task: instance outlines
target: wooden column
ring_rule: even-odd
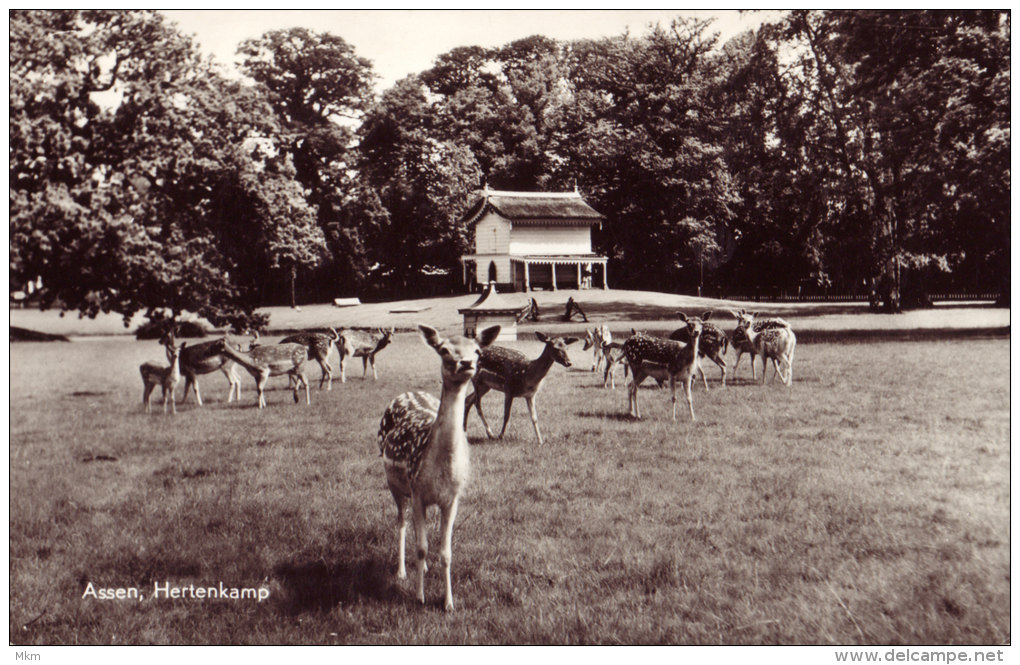
[[[606,260],[603,264],[603,289],[608,291],[608,263]]]
[[[529,262],[526,258],[524,261],[524,291],[528,293],[531,289],[530,285]]]
[[[576,267],[577,267],[577,289],[581,291],[582,285],[582,267],[579,262]]]
[[[556,278],[556,263],[551,263],[552,291],[557,291]]]

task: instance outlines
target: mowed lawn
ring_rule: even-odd
[[[793,387],[752,385],[746,355],[731,386],[720,390],[718,368],[707,362],[711,391],[695,385],[696,422],[670,419],[669,390],[641,388],[643,421],[630,420],[621,373],[616,391],[603,389],[579,343],[572,348],[573,368],[554,366],[537,400],[546,445],[538,447],[523,401],[516,402],[505,440],[489,442],[475,413],[468,424],[474,474],[454,530],[453,584],[458,610],[443,613],[436,516],[430,513],[431,546],[424,608],[413,598],[413,547],[408,548],[411,579],[395,581],[396,510],[386,486],[375,433],[388,400],[407,389],[439,390],[439,358],[414,335],[401,333],[378,357],[379,380],[362,379],[360,365],[330,392],[317,390],[318,367],[311,367],[312,405],[294,404],[284,379],[271,379],[267,410],[256,411],[254,385],[246,374],[241,404],[226,404],[227,383],[220,373],[203,379],[204,409],[190,398],[175,417],[143,414],[138,364],[164,358],[157,343],[116,339],[11,345],[10,633],[12,642],[28,644],[431,644],[761,644],[1008,643],[1009,633],[1009,339],[803,344],[797,348]],[[154,583],[178,586],[266,587],[269,600],[152,599]],[[96,587],[138,587],[145,601],[82,598],[90,582]],[[502,396],[491,392],[483,404],[494,429],[502,423]],[[535,358],[542,346],[531,339],[511,344]]]

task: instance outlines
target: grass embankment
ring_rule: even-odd
[[[395,582],[395,506],[386,488],[375,436],[387,400],[409,388],[438,391],[438,358],[413,335],[401,335],[379,357],[379,382],[361,379],[359,367],[330,393],[313,390],[311,406],[294,405],[280,378],[264,412],[254,409],[254,387],[246,377],[242,404],[225,404],[226,382],[219,374],[204,377],[205,409],[189,404],[175,417],[143,414],[138,363],[163,357],[158,344],[120,339],[57,345],[28,343],[11,347],[11,640],[16,643],[157,643],[161,644],[250,643],[604,643],[1003,643],[1009,640],[1009,424],[1008,339],[798,346],[793,387],[750,385],[746,358],[730,388],[719,390],[717,368],[707,367],[712,390],[695,387],[696,423],[669,420],[669,391],[642,389],[643,422],[629,420],[624,389],[605,390],[589,371],[590,355],[573,346],[574,369],[553,368],[537,400],[546,446],[538,448],[523,402],[515,405],[506,440],[488,441],[475,414],[468,425],[475,474],[454,531],[453,586],[459,610],[444,614],[434,515],[425,609],[414,601],[413,582]],[[81,597],[88,582],[104,587],[138,587],[149,597],[154,583],[270,588],[267,602],[191,600],[100,601]],[[489,396],[484,404],[492,426],[501,425],[501,397]],[[541,346],[532,341],[514,344],[534,358]]]

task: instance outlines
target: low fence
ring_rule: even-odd
[[[782,303],[805,302],[855,302],[868,303],[870,299],[869,294],[777,294],[755,294],[753,295],[725,295],[724,299],[743,301]],[[986,301],[998,301],[999,293],[942,293],[928,295],[931,302]]]

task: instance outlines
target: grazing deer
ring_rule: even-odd
[[[721,370],[721,384],[724,389],[726,385],[727,367],[724,356],[729,346],[729,338],[724,331],[712,323],[704,322],[699,344],[699,358],[710,358]],[[684,326],[672,332],[668,339],[688,344],[690,340],[688,327]],[[707,378],[700,362],[698,368],[706,390],[708,390]]]
[[[690,343],[685,345],[672,340],[665,340],[641,334],[633,336],[624,343],[623,350],[631,371],[636,374],[642,370],[642,365],[646,360],[665,366],[668,370],[672,404],[673,419],[676,420],[676,380],[683,381],[687,401],[692,421],[695,420],[691,390],[691,384],[699,363],[698,346],[704,323],[713,314],[709,311],[704,313],[702,318],[688,317],[680,311],[678,315],[687,325]],[[630,415],[636,418],[641,418],[637,397],[639,381],[633,381],[628,387]]]
[[[381,350],[390,344],[394,330],[392,326],[388,331],[379,328],[376,335],[358,331],[343,332],[345,343],[341,353],[341,375],[344,376],[344,356],[348,354],[353,357],[361,357],[363,361],[363,379],[367,374],[368,365],[371,364],[374,379],[378,380],[375,365],[375,357]]]
[[[298,390],[303,384],[306,395],[306,403],[310,404],[309,384],[303,371],[308,358],[308,350],[304,345],[291,343],[260,346],[255,346],[247,352],[236,351],[225,337],[215,342],[217,351],[247,370],[256,381],[257,391],[257,404],[259,409],[265,408],[266,404],[264,389],[269,377],[279,375],[289,375],[292,379],[294,403],[299,401]]]
[[[586,329],[586,335],[582,350],[586,351],[591,347],[593,350],[593,362],[592,371],[597,372],[607,360],[606,351],[605,346],[612,343],[612,335],[608,326],[604,324],[602,326],[590,329]]]
[[[732,336],[732,343],[737,355],[733,370],[735,376],[737,367],[743,354],[748,353],[751,358],[752,380],[756,381],[756,375],[755,362],[757,354],[753,345],[748,339],[740,325],[739,320],[742,315],[750,315],[752,319],[752,326],[755,330],[760,331],[769,328],[790,328],[789,323],[778,317],[758,318],[756,313],[749,313],[742,309],[730,312],[738,319],[738,324]]]
[[[321,390],[328,380],[328,391],[332,391],[332,381],[333,377],[332,370],[328,363],[328,359],[334,348],[341,340],[341,335],[336,329],[331,327],[329,333],[303,332],[283,338],[279,343],[296,343],[304,345],[308,351],[309,358],[314,359],[320,366],[322,373],[319,386]]]
[[[531,361],[520,352],[502,346],[490,346],[482,351],[479,369],[473,380],[474,393],[468,396],[464,423],[465,429],[472,404],[477,410],[489,438],[496,438],[492,432],[481,408],[481,399],[491,388],[504,393],[504,419],[499,438],[503,438],[508,422],[513,399],[524,396],[539,444],[543,444],[535,403],[536,395],[554,362],[570,368],[567,346],[577,341],[576,337],[550,338],[537,331],[535,336],[546,345],[539,357]]]
[[[175,346],[171,336],[165,346],[170,365],[166,367],[149,362],[143,363],[139,368],[144,383],[143,396],[143,402],[146,413],[151,413],[151,398],[154,388],[158,385],[162,387],[163,413],[166,414],[169,400],[173,415],[177,413],[174,392],[181,377],[179,360],[182,351],[186,348],[187,342],[183,342],[179,347]]]
[[[767,371],[768,359],[772,360],[775,371],[773,383],[777,374],[786,386],[792,385],[792,370],[794,354],[796,343],[796,337],[792,329],[787,326],[776,325],[755,330],[754,314],[742,311],[733,313],[738,319],[738,327],[753,347],[755,353],[763,357],[763,370],[762,385],[764,385]],[[786,365],[785,377],[781,367],[782,363]]]
[[[397,506],[398,542],[398,578],[405,579],[406,513],[410,502],[417,545],[418,599],[424,604],[424,580],[428,542],[426,527],[426,508],[437,504],[441,513],[442,539],[440,553],[445,575],[445,610],[454,610],[451,580],[452,533],[461,491],[468,481],[470,472],[469,448],[463,425],[467,387],[477,370],[481,351],[499,335],[500,325],[483,330],[479,341],[464,337],[442,338],[436,329],[420,324],[423,340],[441,356],[442,393],[439,400],[425,392],[409,392],[400,395],[389,404],[381,420],[378,435],[388,486]]]

